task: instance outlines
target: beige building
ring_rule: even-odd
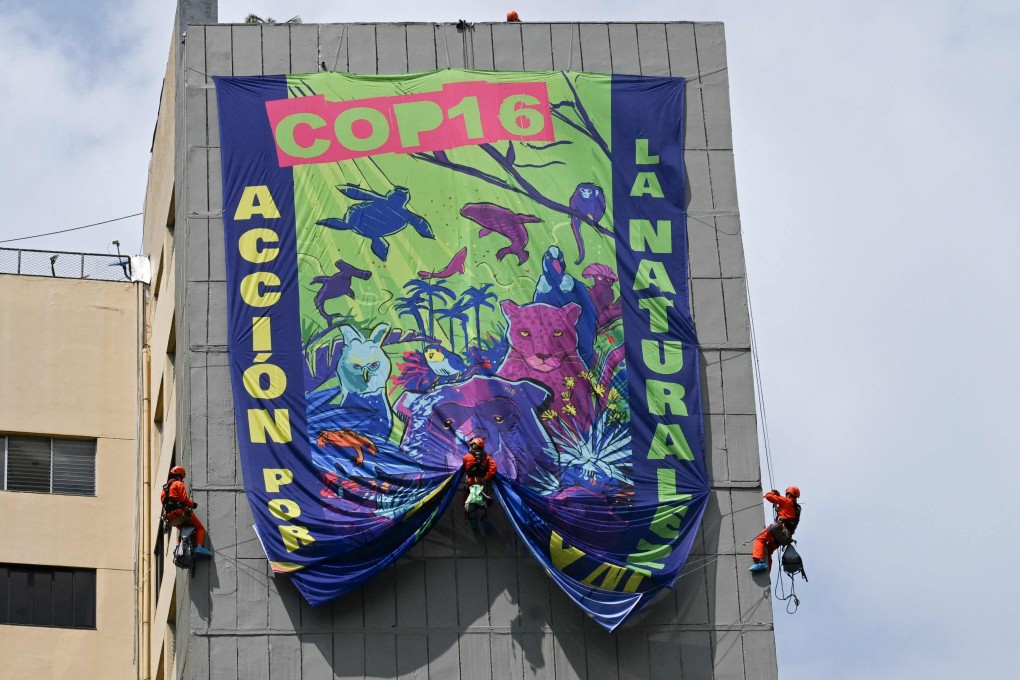
[[[138,677],[147,680],[180,677],[175,655],[177,589],[187,589],[189,582],[186,572],[178,571],[172,563],[172,549],[177,540],[177,529],[168,535],[160,533],[160,492],[170,468],[182,462],[177,457],[177,398],[175,364],[176,342],[176,285],[174,247],[175,219],[174,215],[175,133],[174,99],[176,52],[175,41],[171,40],[171,47],[154,139],[144,206],[143,229],[143,250],[151,259],[152,275],[145,315],[145,339],[141,367],[142,395],[142,448],[138,513],[139,610],[137,635]],[[194,476],[184,480],[192,490]],[[205,507],[199,509],[199,515],[205,522]],[[188,600],[187,590],[183,590],[180,598]]]
[[[126,282],[91,280],[89,276],[119,278],[119,269],[110,257],[3,249],[0,258],[0,310],[0,514],[4,519],[0,553],[0,673],[5,678],[134,678],[135,558],[135,518],[138,448],[139,313],[143,286]]]

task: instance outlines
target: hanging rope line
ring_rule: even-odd
[[[24,236],[8,239],[0,240],[0,243],[6,243],[37,238],[65,233],[84,229],[107,224],[139,216],[144,213],[137,213],[81,226],[45,233]]]
[[[343,46],[345,37],[347,36],[348,24],[344,24],[343,28],[342,28],[335,57],[333,66],[331,71],[336,71],[339,61],[342,46]]]
[[[774,474],[765,404],[757,344],[754,318],[751,300],[751,293],[749,283],[749,277],[744,276],[746,281],[750,332],[751,350],[754,366],[754,372],[756,391],[756,398],[760,415],[762,435],[767,472],[770,488],[775,488]]]
[[[775,585],[773,589],[774,596],[778,600],[786,602],[786,612],[789,614],[795,614],[799,608],[800,602],[795,593],[795,586],[794,575],[784,571],[780,566]],[[783,584],[783,577],[784,573],[790,578],[790,595],[786,594]],[[782,565],[783,557],[786,551],[786,546],[780,548],[778,553],[780,565]]]

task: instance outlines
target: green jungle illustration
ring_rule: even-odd
[[[302,329],[310,442],[324,483],[323,494],[339,517],[370,512],[383,523],[405,509],[418,480],[446,476],[460,467],[468,438],[483,437],[501,472],[526,489],[552,500],[594,504],[603,515],[633,496],[627,381],[612,215],[609,87],[589,87],[593,75],[573,73],[531,74],[548,82],[556,141],[537,143],[508,141],[433,152],[380,155],[338,162],[294,168]],[[436,72],[409,85],[383,77],[367,82],[304,75],[290,77],[291,97],[321,94],[334,101],[437,90],[449,73]],[[467,73],[481,80],[494,74]]]

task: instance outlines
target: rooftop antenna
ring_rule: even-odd
[[[107,266],[121,266],[125,279],[130,280],[131,278],[131,265],[130,258],[123,256],[120,251],[120,244],[119,240],[113,240],[112,245],[116,246],[118,261]]]

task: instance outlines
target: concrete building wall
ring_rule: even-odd
[[[762,512],[743,259],[736,199],[723,28],[721,24],[526,24],[477,24],[463,33],[450,24],[194,25],[188,27],[177,77],[176,274],[178,342],[177,449],[207,524],[216,559],[198,569],[189,583],[178,578],[178,669],[187,678],[590,678],[774,678],[777,674],[769,592],[748,576],[749,549],[739,543],[761,528]],[[503,522],[491,539],[478,543],[450,512],[409,556],[359,590],[322,607],[311,609],[285,578],[273,578],[254,533],[239,464],[226,354],[226,305],[219,138],[212,76],[316,72],[323,63],[331,70],[371,73],[415,72],[450,66],[500,70],[563,69],[687,77],[686,153],[692,306],[703,351],[702,371],[708,455],[713,495],[685,577],[638,621],[611,636],[586,619],[549,580]]]
[[[98,677],[113,679],[134,677],[133,637],[134,599],[134,514],[137,449],[137,370],[138,350],[137,291],[133,284],[0,274],[0,434],[96,439],[96,496],[82,496],[0,491],[0,514],[3,518],[0,563],[96,569],[96,630],[0,625],[0,676],[15,678]]]

